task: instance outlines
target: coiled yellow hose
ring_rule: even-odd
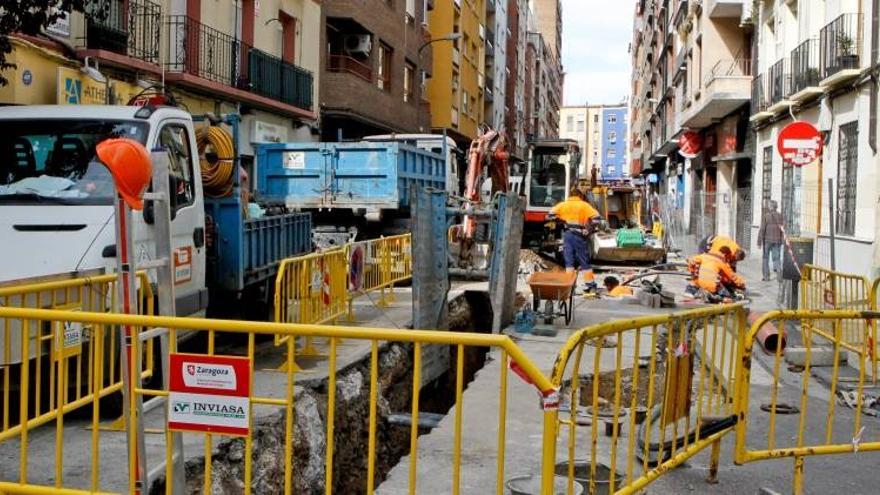
[[[196,134],[202,180],[205,196],[216,198],[231,196],[233,189],[234,149],[232,137],[230,133],[221,127],[217,126],[207,126],[199,129]],[[217,157],[208,158],[207,154],[213,154]]]

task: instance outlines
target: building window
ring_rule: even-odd
[[[580,132],[584,132],[585,128],[585,124],[584,120],[578,120],[577,125],[577,131]]]
[[[616,144],[617,140],[617,136],[616,132],[612,131],[608,133],[608,139],[610,144]]]
[[[607,169],[606,168],[608,174],[611,175],[615,174],[615,170],[616,170],[614,166],[608,166]]]
[[[607,151],[607,158],[610,159],[615,159],[616,157],[616,150],[612,148]]]
[[[768,206],[772,196],[772,166],[773,146],[767,146],[763,149],[762,170],[762,213]]]
[[[858,149],[858,122],[852,122],[839,127],[838,177],[837,194],[838,210],[836,230],[839,235],[855,235],[856,192]]]
[[[574,130],[574,117],[572,116],[567,116],[566,123],[567,121],[567,132],[573,132]]]
[[[415,19],[416,13],[415,0],[406,0],[406,11],[407,19],[412,23]]]
[[[610,124],[616,124],[617,122],[617,116],[614,114],[609,114],[607,118],[607,122]]]
[[[413,94],[414,88],[414,75],[416,70],[414,65],[408,62],[407,62],[404,68],[404,78],[403,83],[404,87],[403,94],[403,98],[404,102],[410,102],[414,100]]]
[[[470,110],[469,106],[470,100],[468,93],[465,89],[461,91],[462,97],[462,104],[461,108],[464,115],[470,115]]]
[[[593,140],[595,141],[599,141],[600,137],[598,130],[593,133]]]
[[[599,116],[598,114],[594,114],[594,123],[598,123],[599,121]]]
[[[378,49],[378,66],[377,85],[381,90],[390,91],[391,87],[392,62],[393,50],[384,43],[380,43]]]

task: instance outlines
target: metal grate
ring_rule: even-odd
[[[772,166],[773,146],[767,146],[763,149],[762,168],[762,216],[772,197]]]
[[[857,190],[858,142],[858,121],[839,126],[839,137],[837,201],[837,212],[836,233],[843,235],[855,235],[856,194]]]

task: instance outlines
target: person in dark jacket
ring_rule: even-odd
[[[757,243],[759,247],[763,247],[763,281],[770,281],[770,264],[772,259],[773,267],[773,271],[778,274],[782,267],[781,254],[782,245],[784,241],[784,220],[781,214],[777,209],[778,205],[776,201],[770,201],[768,207],[763,216],[761,225],[758,235]]]

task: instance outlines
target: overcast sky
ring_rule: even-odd
[[[609,103],[617,103],[630,93],[630,59],[627,51],[632,34],[634,3],[630,1],[614,0],[563,0],[563,63],[565,72],[564,105],[575,105]]]

